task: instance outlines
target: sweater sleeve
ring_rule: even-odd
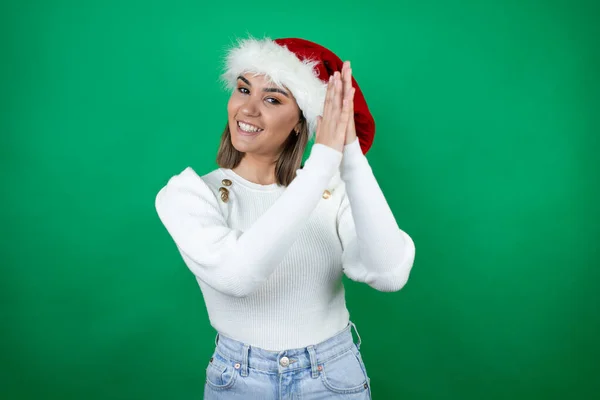
[[[303,169],[299,170],[296,177],[273,205],[244,232],[229,228],[220,210],[217,198],[204,181],[189,168],[170,179],[157,195],[155,205],[160,219],[173,239],[187,266],[197,277],[216,290],[233,297],[245,297],[256,290],[266,281],[289,250],[304,224],[320,200],[324,190],[339,167],[343,153],[321,144],[314,144]]]
[[[415,258],[415,247],[411,237],[399,228],[391,210],[373,174],[372,170],[360,148],[358,140],[345,146],[341,170],[341,177],[345,184],[346,194],[342,201],[338,214],[338,230],[343,249],[343,265],[345,274],[352,280],[365,283],[378,290],[387,292],[400,290],[407,281]]]

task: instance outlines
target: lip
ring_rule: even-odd
[[[240,120],[236,120],[235,123],[238,133],[243,136],[249,137],[253,137],[258,135],[264,131],[264,128],[262,131],[249,133],[242,130],[239,126],[238,122],[240,122],[248,124],[253,126],[257,126],[255,125],[245,121]]]

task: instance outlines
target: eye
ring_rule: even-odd
[[[249,90],[247,88],[243,87],[239,87],[238,90],[241,93],[245,94],[249,94]]]
[[[265,99],[268,101],[266,102],[270,102],[269,103],[277,105],[277,104],[281,104],[281,103],[277,98],[269,97]]]

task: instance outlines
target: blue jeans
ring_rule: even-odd
[[[307,400],[328,399],[367,400],[371,399],[369,380],[360,352],[360,337],[357,330],[358,344],[354,343],[351,330],[355,326],[351,321],[344,330],[323,342],[303,348],[274,352],[254,347],[218,334],[216,348],[207,368],[204,399],[215,400],[241,399],[246,400]]]

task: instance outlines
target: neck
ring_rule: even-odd
[[[237,167],[233,168],[234,172],[245,179],[251,182],[263,185],[269,185],[276,182],[275,174],[276,158],[263,156],[259,156],[254,154],[246,153]]]

